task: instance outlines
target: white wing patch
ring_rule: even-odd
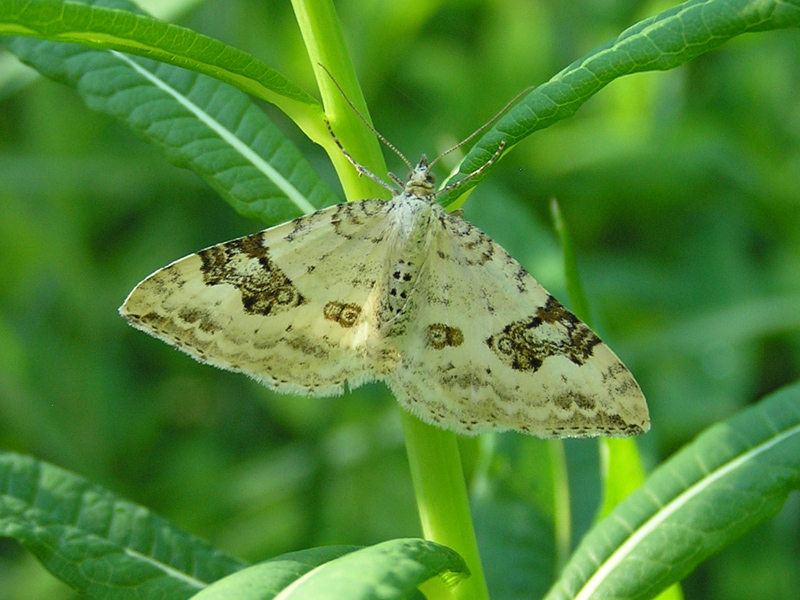
[[[179,260],[149,276],[133,290],[119,311],[131,324],[187,352],[201,362],[248,374],[275,391],[313,396],[341,395],[346,381],[352,389],[372,380],[385,380],[403,406],[423,420],[465,434],[508,429],[544,437],[629,436],[649,430],[648,412],[642,392],[627,368],[593,332],[553,298],[494,241],[461,218],[445,212],[436,202],[433,184],[424,156],[403,190],[390,201],[368,200],[334,206],[259,233],[211,247]]]

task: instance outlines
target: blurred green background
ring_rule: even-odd
[[[259,230],[264,225],[237,217],[195,174],[178,169],[119,125],[86,109],[72,90],[39,78],[17,89],[6,81],[17,67],[5,52],[0,62],[0,448],[30,454],[75,471],[155,511],[234,554],[255,561],[298,548],[331,543],[368,543],[420,534],[396,407],[383,386],[368,386],[344,398],[314,399],[275,396],[246,378],[207,367],[127,326],[115,311],[131,288],[153,270],[205,246]],[[662,461],[706,427],[800,376],[800,33],[791,30],[745,36],[674,71],[624,77],[598,94],[575,117],[536,134],[513,150],[468,200],[464,215],[500,242],[558,297],[565,299],[559,254],[548,215],[549,199],[557,198],[571,228],[596,327],[636,375],[650,403],[653,431],[640,440],[649,466]],[[622,0],[441,0],[341,0],[336,2],[377,128],[411,159],[440,152],[477,128],[523,88],[541,82],[639,20],[675,3]],[[800,585],[800,498],[794,493],[781,514],[705,564],[685,582],[686,597],[730,600],[793,597]],[[249,51],[313,92],[313,79],[288,2],[273,0],[206,1],[179,22]],[[0,539],[0,600],[66,599],[75,597],[15,543]],[[270,107],[266,107],[331,182],[333,175],[324,155]],[[464,442],[468,468],[476,442]]]

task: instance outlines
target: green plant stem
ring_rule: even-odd
[[[452,597],[461,600],[488,600],[489,596],[481,563],[470,510],[467,490],[462,469],[456,437],[454,433],[442,430],[424,423],[406,411],[401,411],[405,440],[423,531],[425,538],[452,548],[464,558],[471,572],[471,576],[458,582],[452,589]]]
[[[342,91],[365,120],[372,122],[351,60],[332,0],[292,0],[293,9],[303,38],[322,98],[326,117],[344,148],[360,163],[377,175],[385,177],[387,171],[378,140],[371,130],[354,111],[343,95]],[[386,196],[386,191],[368,178],[359,175],[338,147],[331,143],[323,144],[333,163],[348,199],[352,200]],[[332,79],[331,74],[342,90],[341,92]]]
[[[447,546],[458,552],[468,564],[472,575],[449,588],[434,583],[425,589],[429,597],[454,598],[461,600],[488,600],[488,593],[479,556],[455,434],[426,425],[403,410],[402,417],[408,455],[424,534],[427,539]],[[361,163],[378,175],[385,175],[386,167],[375,135],[353,110],[321,64],[327,69],[359,112],[368,120],[369,115],[331,0],[293,0],[293,7],[316,75],[327,117],[343,146]],[[361,178],[337,148],[331,155],[348,199],[362,198],[377,195],[375,184],[366,178]]]

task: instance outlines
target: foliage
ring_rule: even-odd
[[[328,136],[321,106],[348,149],[376,172],[385,172],[377,143],[318,66],[325,63],[364,115],[369,104],[379,129],[399,147],[414,152],[449,146],[440,131],[469,132],[524,86],[544,80],[571,56],[586,54],[520,100],[475,143],[460,167],[467,174],[486,161],[504,140],[504,154],[464,206],[467,215],[510,250],[552,291],[561,290],[557,251],[543,224],[549,196],[557,196],[573,238],[600,328],[640,379],[651,404],[654,429],[644,440],[649,457],[674,455],[655,470],[640,489],[622,501],[640,469],[634,446],[600,443],[599,454],[613,471],[599,476],[594,442],[549,443],[513,435],[461,442],[485,572],[492,598],[587,597],[651,598],[727,545],[726,555],[703,566],[707,581],[689,579],[689,593],[730,599],[785,595],[798,584],[796,498],[786,496],[798,486],[799,388],[791,385],[744,410],[746,405],[799,375],[797,220],[799,44],[794,30],[738,39],[721,51],[705,54],[740,34],[800,25],[797,2],[694,0],[646,18],[605,44],[602,39],[658,7],[648,4],[577,2],[569,20],[544,3],[355,2],[338,5],[359,69],[352,68],[327,2],[294,2],[302,42],[282,5],[226,2],[224,10],[252,55],[206,36],[135,13],[124,0],[81,2],[0,0],[0,29],[13,52],[45,75],[76,89],[87,105],[120,121],[174,163],[196,172],[240,214],[269,225],[338,200],[313,140],[326,151],[349,198],[376,194],[370,182],[357,179]],[[377,385],[333,401],[277,397],[237,377],[204,368],[126,328],[113,311],[136,280],[174,258],[255,227],[214,206],[213,196],[195,180],[161,166],[158,155],[103,118],[85,113],[65,90],[43,85],[14,92],[10,76],[0,120],[0,193],[8,208],[0,221],[4,269],[0,277],[0,447],[24,452],[0,454],[0,535],[16,538],[55,575],[88,598],[213,597],[264,597],[265,588],[294,596],[409,597],[420,584],[428,597],[480,597],[481,569],[462,535],[442,540],[454,527],[424,535],[459,550],[472,571],[447,547],[407,537],[418,532],[395,408]],[[70,597],[26,564],[26,557],[10,545],[0,547],[1,598]],[[454,438],[434,443],[450,459],[422,444],[439,438],[403,418],[414,481],[453,471]],[[756,536],[771,538],[770,550],[755,556],[733,541],[787,504],[788,509]],[[232,33],[218,25],[213,5],[191,17],[196,27],[225,39]],[[254,102],[253,97],[278,106],[303,134]],[[679,70],[620,79],[596,96],[610,82],[630,73],[673,68],[692,60]],[[249,567],[217,548],[267,562]],[[573,115],[578,115],[510,150],[532,133]],[[30,456],[57,462],[116,492]],[[214,540],[213,546],[176,528],[170,521]],[[586,533],[600,505],[605,517]],[[318,87],[323,103],[303,90]]]

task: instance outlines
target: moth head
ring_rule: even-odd
[[[416,166],[412,170],[403,188],[404,192],[410,195],[421,197],[429,196],[435,193],[435,178],[430,172],[430,167],[427,157],[423,154]]]

